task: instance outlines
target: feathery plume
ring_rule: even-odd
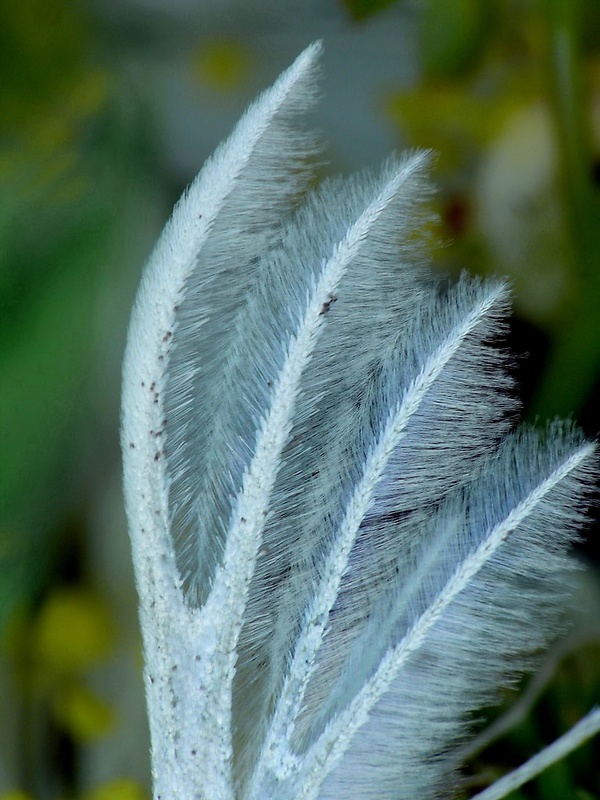
[[[451,287],[431,275],[420,231],[427,218],[427,152],[389,158],[378,173],[329,180],[309,189],[317,144],[302,117],[315,103],[319,43],[312,45],[256,100],[179,201],[148,263],[133,311],[123,371],[122,438],[127,509],[140,604],[155,797],[165,800],[266,800],[449,798],[458,782],[461,748],[472,712],[495,696],[551,637],[568,593],[569,547],[576,537],[596,463],[595,446],[566,425],[555,423],[543,432],[510,429],[517,407],[499,340],[509,304],[504,283],[463,278]],[[597,712],[571,739],[574,743],[600,726]]]

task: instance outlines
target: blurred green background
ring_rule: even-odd
[[[175,200],[254,95],[316,37],[325,41],[322,109],[317,122],[329,142],[329,171],[347,171],[382,160],[394,147],[434,148],[438,247],[432,256],[440,270],[508,274],[514,290],[515,314],[509,335],[526,418],[573,416],[592,437],[600,430],[600,2],[593,0],[170,0],[0,0],[0,513],[0,800],[79,798],[90,800],[143,800],[151,791],[134,584],[121,499],[118,439],[120,363],[129,311],[144,261]],[[539,671],[505,707],[489,713],[499,727],[493,743],[483,733],[466,755],[469,766],[464,798],[556,737],[600,700],[600,639],[597,538],[593,526],[580,554],[592,564],[570,612],[570,634],[548,652]],[[543,800],[600,798],[600,747],[593,742],[513,796]]]

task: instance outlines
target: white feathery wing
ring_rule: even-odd
[[[419,232],[427,220],[424,152],[389,159],[377,173],[327,181],[308,191],[317,144],[300,118],[315,102],[315,43],[255,102],[177,204],[146,269],[132,316],[124,365],[122,431],[126,501],[140,601],[155,797],[204,800],[326,798],[434,798],[446,796],[458,766],[453,755],[473,712],[545,642],[564,601],[568,546],[582,520],[581,505],[594,465],[594,446],[558,424],[543,433],[508,433],[515,404],[502,350],[496,344],[508,301],[503,283],[464,278],[449,288],[429,274]]]

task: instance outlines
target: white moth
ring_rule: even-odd
[[[488,701],[550,637],[566,596],[571,562],[566,552],[583,520],[582,505],[596,466],[594,447],[566,425],[554,424],[542,432],[509,429],[515,406],[502,350],[494,345],[507,309],[507,292],[502,282],[464,278],[449,288],[427,272],[425,250],[417,235],[425,217],[427,153],[390,158],[378,172],[311,185],[316,144],[302,117],[315,102],[315,66],[321,47],[314,43],[257,99],[181,198],[146,267],[131,319],[123,373],[122,436],[126,501],[140,605],[155,798],[159,800],[310,800],[314,798],[450,798],[459,784],[459,745],[469,730],[469,714]],[[594,712],[565,739],[568,750],[600,726],[600,712]],[[508,792],[501,783],[478,796],[490,800]],[[540,769],[538,761],[516,776],[521,783]]]

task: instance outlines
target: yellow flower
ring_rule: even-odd
[[[223,92],[234,90],[244,83],[248,75],[250,64],[248,54],[240,44],[234,41],[226,40],[214,40],[203,45],[198,50],[194,58],[192,68],[195,77],[212,89]]]
[[[101,600],[90,591],[80,588],[58,588],[47,600],[34,624],[32,632],[32,644],[34,656],[39,665],[55,673],[80,673],[107,657],[111,653],[114,640],[114,628],[108,612]]]
[[[110,706],[85,687],[76,682],[71,682],[57,691],[54,700],[54,716],[71,735],[77,741],[90,741],[104,736],[112,727],[115,721],[115,715]]]
[[[105,783],[91,791],[85,794],[83,800],[147,800],[148,796],[145,790],[136,782],[130,779],[122,778]]]
[[[9,790],[0,794],[0,800],[34,800],[33,796],[26,792],[21,790]]]

